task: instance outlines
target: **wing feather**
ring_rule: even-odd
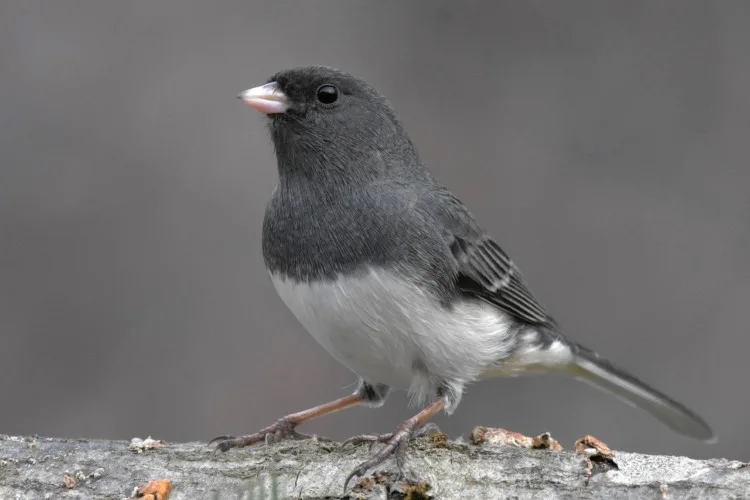
[[[472,294],[502,309],[517,318],[527,323],[551,325],[553,321],[530,291],[517,267],[499,245],[487,236],[474,242],[455,237],[458,241],[451,247],[458,262],[458,286],[461,291]]]

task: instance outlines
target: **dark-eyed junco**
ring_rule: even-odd
[[[238,97],[267,115],[278,165],[279,181],[266,210],[263,228],[263,255],[272,281],[280,297],[306,329],[333,357],[360,377],[357,390],[350,396],[285,417],[256,433],[246,436],[217,438],[220,450],[249,445],[270,436],[299,436],[294,428],[309,419],[356,405],[381,406],[391,388],[406,390],[425,408],[384,438],[386,446],[347,477],[358,477],[396,452],[400,469],[403,463],[403,451],[413,431],[439,412],[453,413],[467,384],[486,377],[541,372],[564,372],[601,388],[646,411],[678,433],[700,440],[714,440],[714,434],[703,418],[593,352],[565,338],[555,322],[533,296],[516,266],[496,242],[479,226],[466,206],[430,175],[388,101],[369,84],[350,74],[324,67],[304,67],[279,72],[264,85],[243,92]]]

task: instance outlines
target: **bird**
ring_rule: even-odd
[[[211,441],[222,452],[262,441],[307,437],[295,428],[311,419],[356,406],[380,407],[392,389],[406,391],[422,410],[387,435],[357,436],[346,442],[379,441],[386,445],[349,474],[343,487],[394,455],[402,474],[408,440],[435,415],[454,413],[468,384],[492,377],[561,372],[591,384],[646,412],[680,435],[710,443],[716,439],[711,427],[698,414],[589,349],[564,336],[559,325],[534,296],[516,264],[476,220],[465,204],[435,178],[423,161],[390,102],[375,87],[355,75],[322,65],[283,69],[261,85],[239,93],[238,98],[266,116],[277,164],[278,182],[267,203],[262,228],[263,259],[276,292],[298,321],[333,358],[358,376],[355,393],[285,417],[254,433],[242,436],[220,436]]]

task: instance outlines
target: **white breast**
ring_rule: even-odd
[[[298,283],[273,275],[271,277],[278,294],[301,323],[334,358],[370,383],[382,383],[398,389],[404,389],[421,398],[435,396],[430,393],[441,380],[464,383],[477,379],[487,368],[508,356],[515,341],[509,329],[511,322],[508,316],[497,308],[478,300],[466,300],[455,303],[450,310],[442,306],[411,282],[387,271],[371,269],[368,273],[355,277],[341,277],[334,282]]]

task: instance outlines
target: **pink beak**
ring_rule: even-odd
[[[278,87],[277,82],[270,82],[270,83],[241,92],[237,97],[258,111],[267,115],[283,113],[289,109],[289,101],[287,97]]]

